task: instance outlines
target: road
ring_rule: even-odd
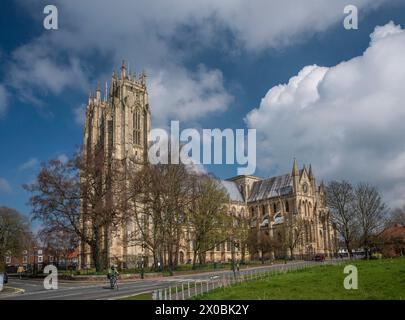
[[[234,274],[230,270],[209,272],[194,274],[182,275],[170,277],[164,277],[153,279],[119,281],[119,290],[110,290],[107,281],[104,283],[96,282],[98,283],[71,281],[59,281],[58,290],[46,290],[43,285],[43,281],[38,279],[18,279],[10,278],[7,287],[23,289],[25,293],[10,293],[10,290],[4,293],[0,293],[0,299],[7,300],[85,300],[114,299],[145,292],[150,292],[156,289],[168,287],[172,285],[176,282],[199,281],[207,281],[214,278],[222,277],[230,277]],[[276,264],[250,268],[241,270],[240,274],[251,273],[260,273],[266,271],[272,271],[299,268],[316,264],[321,264],[318,262],[298,261],[285,264]]]

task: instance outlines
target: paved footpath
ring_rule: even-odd
[[[118,290],[111,290],[108,283],[96,283],[73,281],[59,281],[59,285],[57,290],[45,290],[43,286],[43,280],[35,279],[18,279],[10,278],[5,292],[0,292],[0,299],[10,300],[85,300],[114,299],[146,292],[151,292],[156,289],[172,287],[174,283],[202,281],[208,281],[220,277],[232,277],[233,273],[229,270],[189,274],[170,277],[164,277],[151,279],[118,281],[119,286]],[[266,271],[273,271],[290,270],[307,266],[323,264],[319,262],[301,261],[296,261],[283,264],[264,265],[240,270],[240,274],[260,273]],[[11,288],[20,289],[18,293],[12,292]]]

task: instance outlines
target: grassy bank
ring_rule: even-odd
[[[323,265],[314,267],[307,269],[269,277],[265,279],[245,282],[225,289],[217,289],[207,294],[198,297],[198,299],[205,299],[222,300],[226,299],[235,300],[239,299],[256,300],[260,299],[265,300],[271,299],[280,300],[284,300],[295,299],[299,300],[306,299],[316,300],[321,299],[358,299],[362,300],[375,299],[405,299],[405,258],[396,259],[361,261],[357,261],[349,263],[358,267],[358,290],[346,290],[343,285],[344,278],[348,275],[343,273],[344,265]]]

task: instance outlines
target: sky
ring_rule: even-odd
[[[367,182],[376,185],[392,209],[405,203],[405,37],[405,0],[306,0],[257,0],[253,1],[233,0],[185,0],[51,1],[58,8],[58,30],[46,30],[43,26],[44,8],[49,2],[29,0],[15,0],[2,3],[0,30],[0,205],[10,206],[29,216],[28,195],[22,188],[22,184],[33,182],[42,163],[54,158],[67,159],[83,141],[84,108],[89,92],[110,79],[113,70],[118,70],[123,59],[136,75],[145,69],[152,113],[152,126],[165,128],[173,120],[179,120],[182,128],[257,129],[257,176],[266,177],[290,172],[295,157],[300,166],[311,164],[318,182],[345,179],[354,183]],[[345,30],[343,8],[349,4],[358,6],[359,21],[358,30]],[[204,168],[223,179],[236,175],[236,165],[209,165]]]

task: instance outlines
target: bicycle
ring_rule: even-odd
[[[118,287],[117,278],[116,276],[112,276],[110,279],[110,287],[111,289],[115,289],[115,287],[118,292]]]

